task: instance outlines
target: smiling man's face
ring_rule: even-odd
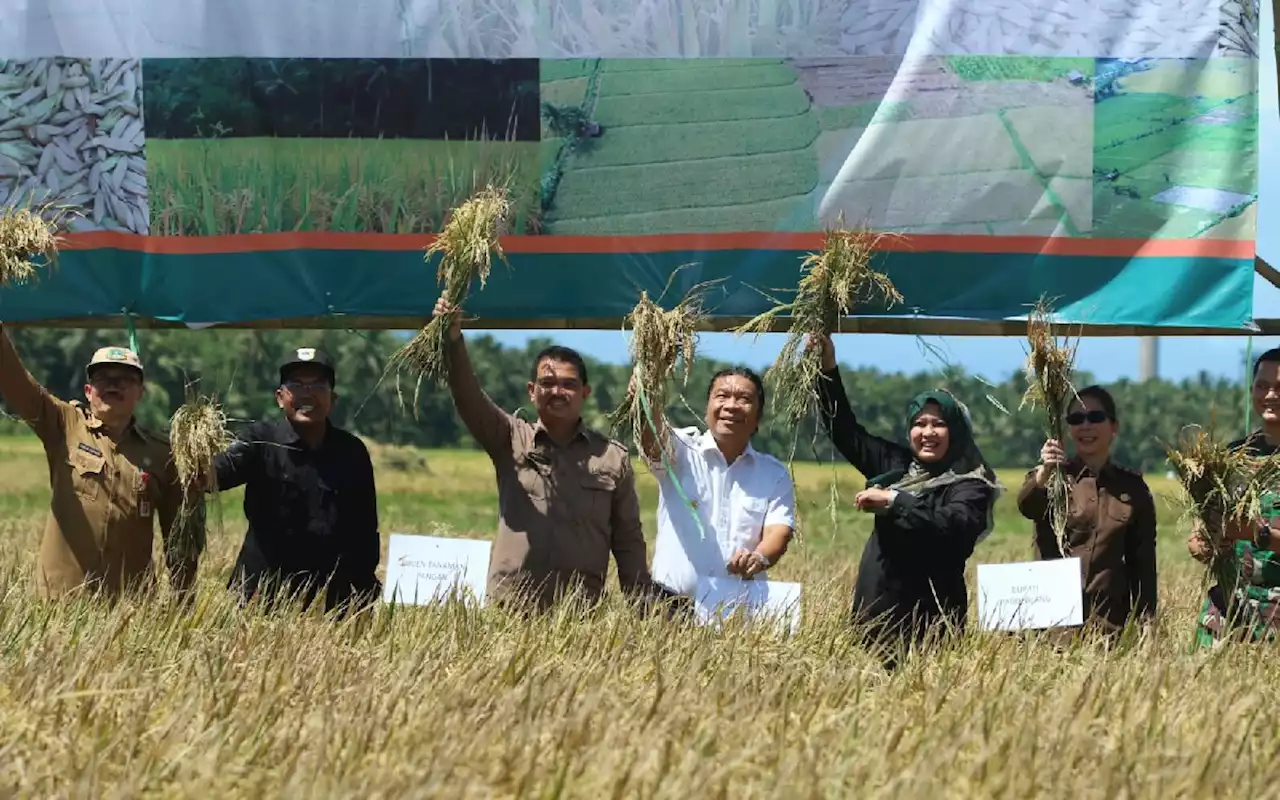
[[[143,375],[136,369],[128,366],[108,365],[98,365],[91,370],[85,388],[86,400],[95,417],[109,423],[127,420],[132,416],[137,405],[144,393]]]
[[[1280,362],[1265,361],[1260,363],[1253,381],[1251,395],[1254,410],[1262,420],[1264,426],[1273,427],[1280,424]]]
[[[299,366],[286,373],[284,384],[276,391],[278,405],[291,423],[298,425],[310,425],[322,423],[327,419],[332,409],[335,396],[327,372],[321,368],[308,366]]]

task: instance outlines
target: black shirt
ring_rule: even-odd
[[[920,638],[946,616],[950,625],[963,630],[968,604],[964,568],[989,520],[989,513],[996,492],[983,481],[964,479],[919,496],[901,493],[888,509],[875,517],[872,534],[863,551],[854,589],[852,617],[872,634]],[[823,420],[835,447],[861,474],[870,477],[909,467],[914,457],[910,448],[871,434],[857,420],[836,369],[817,381]]]
[[[259,421],[240,433],[229,449],[214,460],[218,486],[221,491],[245,484],[244,511],[249,526],[229,586],[240,586],[246,601],[266,582],[286,581],[290,590],[303,592],[309,605],[320,585],[333,576],[326,598],[326,609],[332,609],[358,592],[367,603],[382,591],[374,573],[381,555],[373,468],[367,448],[358,437],[329,424],[320,448],[309,449],[286,419],[275,422]]]

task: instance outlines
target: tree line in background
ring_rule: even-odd
[[[476,446],[454,412],[446,387],[423,385],[417,409],[411,407],[415,390],[411,376],[384,375],[386,361],[403,340],[392,332],[308,331],[143,331],[139,332],[141,354],[148,371],[148,391],[138,412],[141,423],[161,430],[189,388],[217,396],[235,425],[278,415],[273,395],[280,359],[293,347],[320,346],[337,360],[339,397],[334,422],[372,441],[432,448],[471,448]],[[915,374],[843,369],[844,383],[861,422],[873,433],[898,440],[905,436],[904,404],[918,391],[938,387],[950,389],[969,405],[981,449],[993,467],[1018,468],[1033,465],[1043,440],[1039,414],[1019,404],[1026,383],[1015,365],[998,385],[923,356]],[[1246,400],[1242,383],[1203,375],[1198,380],[1133,382],[1122,381],[1109,385],[1118,403],[1122,429],[1115,456],[1120,462],[1152,473],[1168,469],[1162,442],[1175,442],[1181,429],[1188,424],[1211,425],[1221,439],[1237,438],[1244,433]],[[11,329],[11,334],[30,372],[59,397],[83,397],[83,366],[99,345],[125,342],[122,331],[35,329]],[[524,348],[503,347],[490,337],[468,336],[469,350],[482,385],[500,406],[533,417],[526,390],[534,355],[552,339],[533,340]],[[812,423],[797,433],[772,424],[767,416],[755,443],[758,448],[786,460],[794,450],[796,460],[829,460],[834,455],[825,436],[815,434]],[[606,430],[606,416],[624,396],[630,367],[587,360],[592,393],[583,416],[596,430]],[[675,424],[693,424],[701,420],[709,377],[726,364],[702,359],[670,405],[669,414]],[[838,343],[845,355],[858,346],[856,335]],[[3,427],[12,433],[22,427],[10,419]]]
[[[539,63],[537,59],[384,59],[250,58],[228,58],[146,60],[144,100],[148,139],[166,139],[262,137],[393,138],[472,140],[482,137],[536,142],[539,136]]]

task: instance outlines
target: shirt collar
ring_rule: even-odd
[[[724,457],[719,448],[711,431],[706,429],[698,436],[698,445],[701,452],[706,455],[714,451],[724,460]],[[737,460],[744,458],[751,458],[753,461],[757,452],[749,439],[747,446]]]
[[[1098,478],[1102,477],[1112,470],[1113,465],[1110,459],[1106,461],[1100,470],[1096,473],[1086,465],[1084,461],[1078,457],[1069,460],[1066,465],[1066,469],[1067,473],[1077,478],[1086,477],[1093,477]]]
[[[75,403],[82,411],[85,416],[85,423],[87,428],[91,431],[96,432],[103,431],[105,424],[101,419],[97,418],[88,405],[80,401],[75,401]],[[131,435],[140,439],[145,439],[137,425],[136,418],[131,417],[124,430],[125,435]]]
[[[302,438],[287,418],[282,417],[276,424],[275,429],[277,439],[280,444],[289,445],[303,445]],[[332,423],[326,419],[325,424],[325,435],[321,442],[321,449],[330,441],[330,434],[333,428]]]
[[[544,442],[554,444],[547,429],[540,418],[535,420],[533,427],[533,438],[535,442]],[[571,437],[570,442],[579,440],[590,441],[589,435],[593,432],[585,426],[580,417],[576,424],[573,436]]]

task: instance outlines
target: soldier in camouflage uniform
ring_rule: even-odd
[[[1225,525],[1224,539],[1232,542],[1216,561],[1203,534],[1203,523],[1197,523],[1188,542],[1190,553],[1200,562],[1214,565],[1217,583],[1209,589],[1198,620],[1196,647],[1212,647],[1229,640],[1256,642],[1273,640],[1280,629],[1280,561],[1276,557],[1280,547],[1280,492],[1266,492],[1261,499],[1261,516],[1251,523]],[[1280,349],[1272,349],[1261,355],[1253,366],[1252,404],[1262,422],[1262,429],[1230,445],[1233,451],[1242,450],[1254,457],[1265,457],[1275,454],[1280,447]]]

